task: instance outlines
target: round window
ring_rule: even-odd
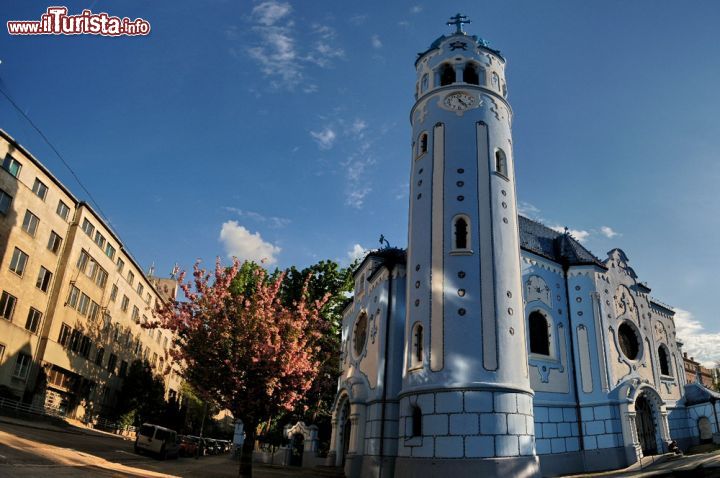
[[[640,340],[637,332],[635,328],[627,322],[623,322],[618,329],[618,337],[621,351],[629,360],[634,360],[638,357],[640,350]]]
[[[363,351],[366,343],[368,319],[367,314],[363,312],[358,318],[355,325],[354,336],[354,349],[356,356],[359,356]]]

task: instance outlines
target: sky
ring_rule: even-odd
[[[1,20],[38,20],[49,5],[62,4],[74,15],[85,9],[149,21],[152,32],[143,37],[57,36],[12,36],[0,31],[0,85],[62,153],[127,247],[144,267],[154,264],[159,275],[169,274],[175,262],[188,269],[197,258],[210,265],[217,257],[262,260],[270,267],[305,266],[327,258],[346,264],[379,244],[380,233],[394,246],[406,246],[410,144],[409,116],[415,85],[414,59],[437,37],[452,30],[444,22],[458,11],[471,17],[466,30],[485,39],[506,57],[509,100],[514,109],[513,137],[520,212],[556,228],[566,227],[601,259],[614,247],[623,248],[638,276],[652,288],[652,295],[677,309],[677,329],[689,354],[706,362],[720,360],[720,324],[713,294],[719,261],[720,107],[719,3],[711,0],[690,2],[660,1],[458,1],[451,8],[438,2],[231,0],[153,2],[130,0],[43,3],[35,0],[3,0]],[[24,118],[0,96],[0,126],[26,147],[82,199],[89,199],[66,168]]]

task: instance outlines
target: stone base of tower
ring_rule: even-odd
[[[539,455],[541,472],[544,477],[548,477],[579,473],[590,473],[625,468],[633,463],[627,460],[624,447],[614,447],[616,448],[601,449],[572,452],[543,455]]]
[[[394,478],[412,478],[416,477],[431,478],[475,478],[479,476],[524,478],[539,477],[540,473],[539,460],[537,456],[476,459],[459,459],[415,458],[399,457],[396,462]]]

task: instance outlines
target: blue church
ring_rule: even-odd
[[[651,296],[651,288],[639,279],[624,251],[616,248],[601,260],[568,233],[558,232],[518,214],[511,128],[512,115],[505,75],[506,59],[485,41],[462,31],[467,18],[458,14],[449,22],[456,30],[435,40],[416,60],[417,80],[411,115],[412,132],[408,250],[385,248],[370,253],[356,270],[354,295],[344,311],[342,327],[341,370],[333,413],[329,464],[343,467],[347,477],[393,477],[546,476],[626,467],[647,456],[665,453],[672,439],[684,448],[717,431],[717,395],[697,384],[687,384],[671,308]]]

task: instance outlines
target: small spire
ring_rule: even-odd
[[[390,248],[390,244],[389,243],[385,237],[384,234],[381,234],[379,240],[380,244],[385,246],[386,249]]]
[[[450,18],[451,21],[448,21],[446,24],[449,26],[455,25],[456,29],[455,34],[466,34],[462,28],[463,24],[468,24],[472,23],[467,16],[457,13],[455,16]]]

